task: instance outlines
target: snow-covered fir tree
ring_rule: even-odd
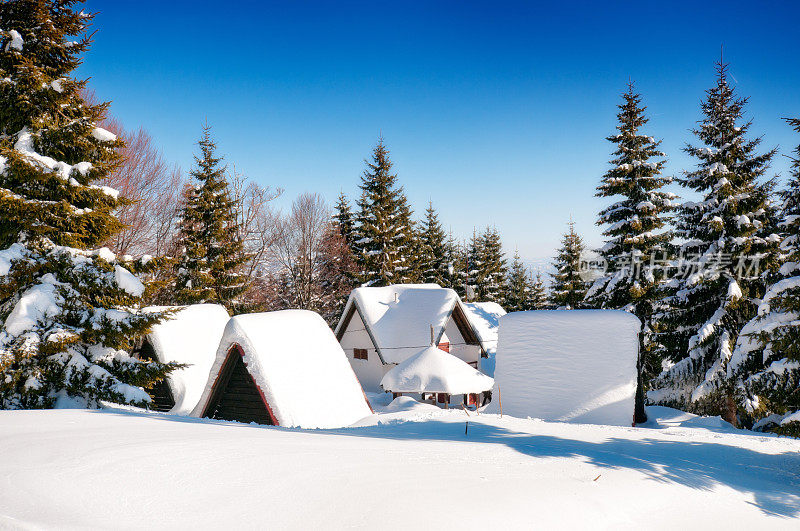
[[[0,2],[0,224],[0,316],[0,409],[47,408],[59,405],[99,407],[103,401],[146,406],[151,400],[144,390],[166,376],[176,365],[141,361],[128,354],[136,338],[165,317],[163,313],[140,313],[136,309],[145,288],[130,269],[142,267],[148,260],[119,259],[106,248],[92,249],[122,228],[112,212],[126,201],[114,190],[94,184],[108,175],[120,162],[117,150],[123,144],[112,134],[96,125],[102,120],[108,104],[90,105],[80,95],[86,83],[72,77],[91,41],[85,35],[93,16],[75,10],[71,1],[17,0]]]
[[[529,309],[528,304],[530,295],[531,287],[529,283],[529,276],[521,260],[518,252],[515,252],[511,266],[508,273],[505,304],[504,308],[509,312],[516,311],[523,311]]]
[[[541,272],[538,269],[535,275],[529,270],[529,278],[528,282],[530,287],[527,293],[527,296],[524,307],[525,310],[540,310],[547,309],[549,305],[547,290]]]
[[[575,230],[573,221],[569,221],[569,229],[562,238],[562,244],[554,260],[555,273],[551,273],[552,281],[550,291],[550,304],[557,308],[571,309],[582,308],[588,287],[586,282],[581,275],[581,262],[585,247],[582,239]]]
[[[483,235],[474,230],[469,242],[464,247],[465,270],[464,273],[464,284],[465,298],[470,301],[476,300],[478,296],[478,286],[484,283],[483,271],[484,241]]]
[[[181,304],[212,302],[222,304],[230,311],[235,311],[238,296],[247,289],[247,279],[240,269],[248,257],[244,250],[236,214],[237,203],[232,199],[221,158],[215,156],[216,145],[211,137],[210,126],[205,124],[200,142],[200,156],[195,156],[195,167],[190,174],[195,182],[188,190],[185,204],[181,212],[179,226],[179,238],[183,251],[177,264],[177,274],[175,284],[177,302]]]
[[[643,133],[642,129],[648,122],[640,94],[635,92],[633,83],[629,83],[627,92],[622,95],[623,101],[618,107],[618,133],[606,138],[616,146],[611,164],[598,187],[596,196],[617,199],[599,213],[598,224],[604,226],[605,245],[599,251],[607,267],[605,273],[595,281],[587,293],[586,305],[596,308],[623,309],[636,315],[643,324],[640,340],[640,360],[646,381],[655,376],[661,371],[660,349],[656,348],[653,317],[655,307],[661,295],[672,236],[666,228],[676,195],[662,189],[672,180],[660,174],[665,163],[664,155],[658,148],[660,143]]]
[[[417,238],[419,243],[417,250],[418,257],[417,262],[421,282],[428,283],[436,283],[444,287],[450,287],[450,266],[446,235],[439,221],[437,213],[430,202],[425,215],[425,217],[419,227]]]
[[[345,242],[353,252],[355,249],[355,222],[349,201],[345,194],[341,192],[334,207],[335,211],[334,218],[340,233]]]
[[[467,249],[464,243],[456,239],[451,232],[448,237],[447,242],[448,281],[444,287],[453,288],[462,299],[466,299],[466,288],[468,280],[467,269],[468,265],[467,254]]]
[[[764,428],[800,437],[800,421],[792,421],[783,417],[800,409],[800,145],[792,158],[791,176],[787,189],[782,192],[783,206],[782,228],[784,233],[780,246],[782,262],[777,279],[768,289],[759,306],[757,316],[745,325],[741,332],[727,368],[727,378],[734,383],[740,415],[747,426],[759,421]],[[800,134],[800,119],[787,119],[790,125]]]
[[[391,173],[392,163],[389,157],[389,153],[381,138],[374,149],[371,160],[365,161],[368,167],[364,170],[360,187],[362,193],[358,203],[360,211],[357,219],[355,249],[356,261],[360,268],[361,281],[363,285],[372,286],[407,283],[415,276],[412,245],[413,241],[413,227],[411,219],[411,210],[402,188],[397,186],[397,175]]]
[[[505,306],[506,293],[507,267],[500,235],[495,227],[487,227],[482,238],[480,276],[482,282],[478,283],[477,296],[480,301],[498,302],[501,306]]]
[[[702,104],[703,118],[693,132],[703,145],[686,147],[685,152],[699,161],[696,169],[685,174],[680,183],[701,196],[700,200],[684,202],[678,210],[677,234],[682,240],[676,277],[668,283],[671,292],[664,302],[669,306],[660,319],[666,330],[662,342],[674,364],[656,379],[647,397],[655,403],[676,406],[696,413],[723,414],[728,421],[737,422],[732,386],[725,379],[728,363],[739,333],[744,324],[755,315],[757,302],[764,294],[765,276],[772,264],[780,238],[774,231],[776,227],[776,213],[771,201],[773,181],[762,181],[775,151],[757,154],[760,139],[745,138],[752,122],[742,120],[746,99],[737,97],[727,78],[727,65],[719,61],[716,68],[718,79]]]

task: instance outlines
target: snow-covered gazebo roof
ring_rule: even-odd
[[[448,321],[452,316],[467,342],[481,346],[479,338],[472,324],[467,317],[462,302],[455,291],[435,284],[404,284],[381,287],[362,287],[354,289],[351,293],[335,332],[337,339],[341,339],[353,315],[358,312],[383,364],[400,363],[431,343],[431,325],[433,329],[434,342],[438,343],[444,333]]]
[[[386,373],[381,381],[381,386],[384,390],[397,393],[444,393],[454,395],[476,393],[490,390],[493,386],[494,380],[452,355],[434,346],[429,346],[410,357]]]
[[[489,353],[495,353],[497,346],[499,322],[501,317],[507,313],[501,305],[495,302],[473,302],[471,303],[463,303],[463,306],[466,311],[468,317],[474,328],[485,351]]]
[[[153,348],[156,358],[161,362],[178,362],[189,366],[172,372],[168,377],[169,384],[175,403],[171,412],[188,415],[197,404],[204,388],[229,316],[225,308],[216,304],[197,304],[183,307],[147,307],[144,311],[160,311],[171,309],[176,310],[170,318],[154,326],[147,336],[147,340]]]
[[[315,312],[304,310],[284,310],[272,312],[240,315],[231,318],[226,327],[201,399],[192,414],[199,417],[208,414],[207,410],[224,365],[230,356],[240,356],[274,421],[280,426],[310,428],[331,428],[348,426],[372,413],[363,391],[341,347],[325,321]]]

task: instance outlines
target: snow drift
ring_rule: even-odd
[[[499,335],[492,403],[488,407],[489,411],[498,412],[501,398],[504,414],[548,420],[625,426],[631,424],[634,412],[637,371],[639,320],[628,312],[612,310],[555,310],[510,313],[500,319]]]
[[[241,315],[231,318],[226,327],[201,399],[191,415],[200,417],[211,396],[212,389],[229,351],[235,345],[241,347],[245,364],[280,426],[310,428],[331,428],[348,426],[371,414],[371,409],[343,351],[327,324],[317,313],[304,310],[283,310],[274,312]]]

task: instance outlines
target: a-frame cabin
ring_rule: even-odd
[[[229,349],[221,369],[212,389],[210,397],[201,415],[202,417],[248,423],[254,422],[259,424],[272,425],[278,424],[262,392],[249,372],[243,359],[244,353],[239,344],[234,344]]]

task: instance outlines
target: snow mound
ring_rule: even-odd
[[[392,401],[389,405],[384,408],[384,413],[410,412],[419,411],[425,411],[429,410],[434,411],[439,411],[440,408],[431,404],[421,403],[409,396],[400,396]]]
[[[201,416],[208,401],[214,384],[230,349],[235,345],[241,347],[245,364],[280,426],[310,428],[332,428],[348,426],[372,413],[361,387],[341,347],[325,321],[316,313],[305,310],[283,310],[273,312],[241,315],[231,318],[227,324],[202,396],[192,415]]]
[[[462,303],[468,318],[476,332],[487,354],[493,355],[496,351],[498,337],[499,319],[507,313],[498,303],[492,302],[476,302],[474,303]]]
[[[452,355],[434,346],[429,346],[396,366],[386,373],[383,377],[380,384],[383,389],[394,392],[423,393],[445,393],[453,395],[475,393],[491,390],[494,380]]]
[[[158,361],[188,364],[186,368],[174,371],[168,377],[175,404],[170,412],[186,415],[190,414],[199,401],[209,376],[224,329],[229,319],[229,315],[223,306],[214,304],[196,304],[177,309],[171,318],[154,326],[147,338],[154,350]],[[143,311],[164,311],[169,307],[148,307]]]
[[[521,417],[529,416],[546,420],[629,426],[633,418],[637,373],[639,320],[628,312],[612,310],[554,310],[515,312],[502,317],[500,321],[493,399],[487,410],[498,413],[501,399],[504,414]]]
[[[353,290],[337,329],[342,326],[350,306],[355,304],[364,318],[365,324],[370,331],[385,363],[400,363],[431,343],[430,326],[434,326],[434,334],[436,341],[442,336],[448,319],[459,300],[458,295],[451,289],[447,289],[435,284],[407,284],[382,287],[363,287]]]

